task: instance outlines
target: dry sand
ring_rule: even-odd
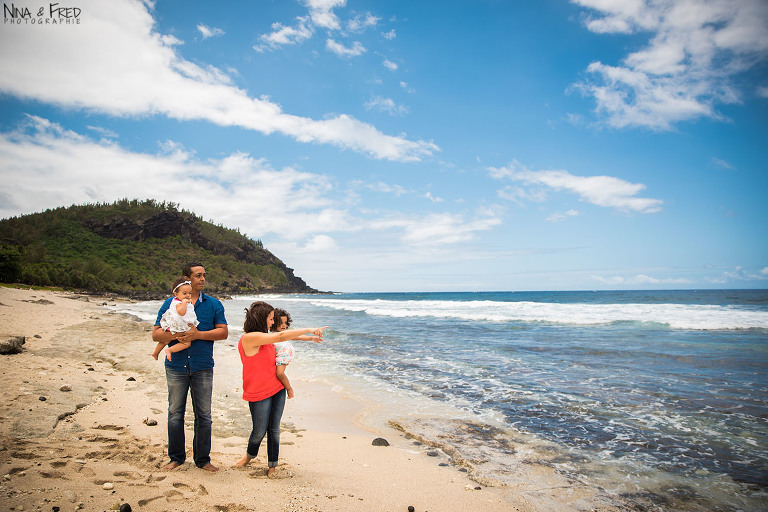
[[[251,510],[298,511],[407,511],[411,505],[416,512],[485,511],[564,511],[594,509],[583,489],[564,481],[551,471],[532,468],[517,489],[485,487],[472,480],[455,465],[443,465],[394,429],[375,430],[360,423],[367,405],[327,384],[302,379],[300,368],[292,367],[290,376],[298,397],[289,401],[284,417],[278,478],[266,478],[265,447],[247,469],[231,467],[244,453],[250,429],[248,409],[236,389],[214,388],[212,462],[222,470],[214,475],[191,465],[191,403],[187,412],[188,462],[172,472],[158,469],[166,463],[166,387],[162,362],[152,359],[151,325],[108,311],[102,304],[113,299],[87,297],[71,293],[0,287],[0,341],[12,335],[26,336],[23,353],[0,356],[0,510],[34,511],[115,510],[128,503],[134,511],[247,511]],[[220,356],[217,348],[217,372],[240,371],[239,360]],[[375,437],[385,437],[391,446],[372,446]]]

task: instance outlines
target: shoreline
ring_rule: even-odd
[[[479,486],[455,465],[442,466],[394,428],[376,430],[360,421],[369,405],[330,384],[303,378],[298,367],[291,372],[298,396],[289,403],[283,418],[278,479],[266,479],[265,449],[246,469],[231,468],[241,455],[250,432],[250,417],[237,389],[214,388],[212,462],[222,470],[214,475],[199,470],[189,461],[172,472],[158,469],[166,462],[166,392],[162,363],[151,358],[151,325],[107,311],[102,304],[122,300],[43,290],[0,288],[0,336],[26,336],[23,353],[4,355],[0,381],[3,390],[0,435],[1,504],[7,509],[107,510],[126,502],[136,510],[250,510],[254,505],[279,510],[408,510],[496,510],[500,511],[579,510],[583,508],[568,498],[568,489],[554,503],[548,499],[537,504],[504,489]],[[232,358],[217,357],[216,372],[233,371]],[[191,459],[191,406],[186,416],[188,455]],[[372,446],[374,437],[385,437],[391,446]]]

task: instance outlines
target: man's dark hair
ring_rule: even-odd
[[[190,263],[183,267],[182,274],[183,276],[187,277],[191,277],[192,273],[192,268],[197,267],[205,267],[200,263],[192,262],[194,263]]]
[[[270,304],[262,301],[257,301],[252,303],[249,307],[245,309],[246,313],[243,329],[245,333],[252,332],[260,332],[267,333],[268,331],[267,319],[269,315],[274,309]]]

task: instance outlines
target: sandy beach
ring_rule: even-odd
[[[289,402],[283,420],[278,478],[266,478],[266,449],[246,468],[232,468],[244,451],[251,426],[247,406],[239,397],[239,389],[214,388],[212,462],[222,470],[212,475],[191,465],[191,404],[187,412],[188,463],[173,471],[159,470],[166,462],[166,387],[162,362],[152,359],[151,325],[104,308],[116,299],[59,292],[0,287],[0,337],[25,336],[22,353],[2,355],[0,425],[0,510],[118,510],[121,505],[144,511],[224,511],[271,510],[314,511],[438,511],[532,511],[618,510],[601,499],[598,492],[568,481],[549,467],[520,467],[519,485],[493,487],[470,477],[472,472],[455,461],[448,463],[414,439],[408,438],[394,428],[373,429],[362,421],[371,405],[327,383],[302,379],[301,365],[291,365],[290,377],[298,396]],[[239,362],[216,354],[216,372],[240,371]],[[390,446],[373,446],[374,438],[385,438]]]

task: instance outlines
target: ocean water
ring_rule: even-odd
[[[295,327],[330,325],[324,344],[298,344],[296,362],[316,377],[338,382],[381,404],[378,421],[395,420],[404,431],[475,463],[477,475],[503,483],[514,477],[511,461],[518,460],[523,445],[530,463],[547,464],[575,481],[603,489],[627,510],[768,511],[768,290],[710,290],[700,291],[496,292],[468,293],[368,293],[321,295],[281,295],[238,297],[224,301],[231,334],[225,343],[234,345],[241,332],[244,308],[254,300],[265,300],[292,313]],[[146,302],[120,308],[151,321],[160,302]]]

